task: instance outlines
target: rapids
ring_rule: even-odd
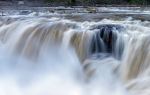
[[[9,18],[5,17],[0,19],[0,95],[150,95],[150,79],[149,75],[150,71],[149,69],[150,55],[150,22],[148,21],[135,20],[131,18],[128,18],[120,20],[104,19],[97,21],[76,21],[68,19],[53,17],[49,18],[43,17],[15,18]]]

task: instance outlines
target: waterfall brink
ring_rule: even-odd
[[[150,93],[149,91],[150,87],[148,86],[149,82],[149,66],[150,58],[149,47],[150,42],[149,38],[150,36],[149,29],[150,23],[133,20],[128,20],[119,21],[109,20],[105,19],[98,22],[78,22],[65,19],[53,18],[46,18],[34,18],[14,19],[10,18],[5,20],[6,19],[0,20],[0,56],[0,95],[149,95]]]
[[[45,19],[41,19],[38,21],[34,21],[36,20],[30,21],[26,20],[13,22],[9,24],[3,25],[1,28],[2,30],[0,34],[2,40],[0,41],[5,44],[6,44],[13,40],[13,45],[11,50],[16,54],[17,54],[31,58],[34,57],[38,57],[40,50],[44,48],[48,48],[54,46],[61,46],[67,48],[67,47],[71,47],[75,49],[80,60],[83,61],[88,57],[94,54],[101,53],[110,53],[116,57],[120,57],[122,53],[123,49],[123,42],[117,42],[118,38],[119,32],[122,32],[122,27],[118,25],[102,25],[88,26],[89,28],[85,29],[80,29],[85,27],[84,26],[80,26],[75,23],[59,21],[49,21]],[[117,50],[116,49],[116,44],[120,45]],[[21,27],[21,30],[18,29]],[[16,31],[17,32],[12,32],[12,31]],[[18,37],[13,37],[16,36]]]

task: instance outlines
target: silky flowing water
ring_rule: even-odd
[[[97,21],[76,21],[69,19],[62,18],[58,18],[50,17],[52,18],[41,17],[19,18],[16,19],[12,18],[3,17],[0,22],[0,95],[149,95],[150,93],[150,76],[149,78],[150,70],[149,64],[150,60],[150,22],[146,21],[136,20],[129,18],[119,20],[109,19],[104,19]]]

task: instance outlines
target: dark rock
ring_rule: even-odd
[[[27,10],[22,10],[21,12],[20,10],[20,15],[26,15],[31,13],[31,11]]]
[[[91,54],[104,52],[105,53],[112,53],[114,50],[117,37],[117,32],[117,31],[119,32],[121,32],[124,28],[121,26],[119,25],[110,24],[106,25],[101,25],[95,26],[90,30],[94,30],[96,31],[93,36],[91,43],[91,49],[90,47],[91,53]],[[116,30],[117,30],[116,32],[115,30]]]

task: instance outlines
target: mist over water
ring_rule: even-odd
[[[134,20],[131,18],[124,19],[119,21],[119,20],[104,19],[97,22],[88,21],[80,22],[65,19],[55,18],[43,18],[45,17],[38,18],[29,18],[19,19],[13,20],[13,18],[9,20],[1,20],[0,23],[0,95],[149,95],[149,45],[150,41],[149,38],[150,34],[149,30],[150,22],[146,21]]]

